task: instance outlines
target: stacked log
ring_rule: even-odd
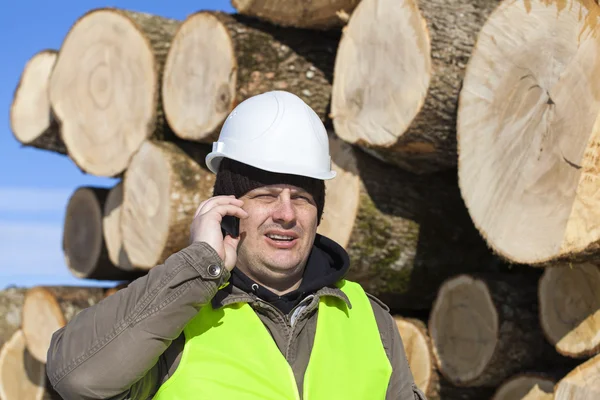
[[[596,355],[575,368],[571,371],[558,382],[555,388],[555,400],[580,400],[597,399],[600,395],[600,355]]]
[[[26,399],[39,400],[54,399],[46,387],[48,386],[45,368],[45,365],[32,357],[27,348],[24,334],[21,330],[17,330],[4,345],[0,350],[0,398],[7,400]]]
[[[584,0],[569,0],[562,2],[534,1],[503,1],[482,29],[465,74],[458,112],[459,174],[461,191],[473,221],[494,251],[513,262],[534,265],[547,265],[559,262],[582,262],[597,259],[600,240],[600,219],[598,215],[597,178],[597,117],[600,110],[600,86],[593,72],[600,67],[600,59],[594,55],[600,43],[596,21],[599,7],[595,2]],[[576,120],[574,127],[567,123],[568,119]]]
[[[66,264],[70,271],[75,277],[83,279],[114,280],[122,280],[135,279],[143,274],[140,270],[128,267],[121,268],[112,263],[109,258],[103,228],[103,214],[107,197],[109,190],[105,188],[84,186],[77,189],[70,198],[66,210],[63,233],[63,249]]]
[[[491,400],[552,400],[555,381],[543,375],[529,374],[519,374],[519,375],[512,377],[502,384],[495,393]]]
[[[540,323],[548,342],[553,345],[558,353],[574,358],[585,359],[600,352],[600,268],[594,264],[586,263],[573,266],[565,265],[547,268],[540,279],[538,292],[540,309]]]
[[[21,144],[62,154],[66,154],[67,150],[60,136],[60,131],[49,102],[48,91],[49,79],[57,57],[57,51],[49,49],[38,52],[28,61],[24,68],[15,92],[10,110],[10,122],[13,135]]]
[[[333,123],[337,134],[345,140],[362,147],[371,154],[399,167],[415,173],[430,173],[456,166],[456,110],[462,77],[478,32],[498,2],[490,0],[415,1],[373,0],[362,0],[352,14],[339,45],[335,65],[331,108]]]
[[[347,16],[352,12],[360,0],[319,0],[307,2],[300,2],[292,0],[232,0],[231,2],[236,11],[241,14],[255,17],[262,20],[268,21],[276,25],[282,26],[323,30],[334,29],[338,28],[344,25],[347,20]]]
[[[56,287],[34,287],[27,291],[22,309],[22,320],[21,329],[26,340],[28,349],[32,356],[42,363],[46,363],[47,352],[53,332],[61,328],[76,315],[83,310],[95,304],[103,298],[104,290],[100,288]]]
[[[105,289],[96,287],[47,287],[38,286],[30,288],[9,288],[0,292],[0,309],[4,318],[0,319],[0,399],[5,400],[37,399],[44,400],[60,400],[61,398],[51,386],[47,377],[46,359],[52,335],[80,312],[100,301],[104,296]]]
[[[247,98],[270,90],[285,90],[300,96],[325,122],[329,103],[333,66],[339,35],[335,33],[320,33],[276,26],[239,15],[202,11],[189,16],[182,24],[174,37],[166,62],[162,89],[165,115],[171,128],[181,138],[194,141],[211,142],[215,140],[225,119],[235,106]]]
[[[51,105],[61,126],[61,135],[70,156],[80,169],[90,174],[110,177],[122,175],[132,156],[147,138],[165,138],[168,134],[161,105],[160,94],[162,71],[171,40],[180,22],[162,17],[117,9],[103,8],[93,10],[82,16],[71,28],[62,44],[50,79],[49,94]]]

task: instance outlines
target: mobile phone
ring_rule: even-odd
[[[222,218],[221,227],[222,232],[224,238],[227,234],[235,238],[239,237],[239,218],[227,215]]]

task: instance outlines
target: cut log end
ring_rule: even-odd
[[[553,380],[542,377],[529,374],[523,374],[510,379],[501,385],[496,392],[491,400],[548,400],[553,398],[552,395],[555,383]]]
[[[102,209],[108,190],[102,188],[80,187],[72,195],[67,206],[64,225],[63,238],[63,250],[67,266],[73,275],[79,278],[88,278],[104,266],[98,264],[102,262],[103,243],[102,228]]]
[[[467,383],[477,378],[484,371],[494,352],[498,339],[498,317],[496,309],[485,283],[466,275],[462,275],[448,281],[442,285],[432,311],[429,326],[431,338],[435,343],[434,352],[440,372],[452,382],[459,384]]]
[[[202,201],[211,197],[215,175],[200,166],[207,152],[205,147],[188,147],[198,153],[186,152],[172,143],[148,141],[144,143],[133,159],[126,173],[124,181],[124,195],[121,221],[124,247],[133,265],[141,269],[149,269],[162,262],[173,253],[180,250],[189,244],[189,230],[195,211]]]
[[[133,267],[124,248],[121,231],[121,212],[123,197],[123,183],[121,181],[109,191],[104,207],[103,214],[103,235],[107,249],[110,261],[116,266],[125,270],[132,270]]]
[[[416,385],[424,393],[429,396],[433,386],[438,377],[435,374],[435,369],[432,351],[424,324],[413,320],[396,316],[394,318],[402,340],[410,368]]]
[[[127,13],[112,9],[101,9],[91,11],[78,20],[71,29],[62,45],[50,83],[49,92],[51,103],[61,124],[62,136],[71,157],[80,168],[88,173],[101,176],[115,176],[124,171],[132,155],[146,138],[153,134],[156,120],[159,70],[151,41],[141,27]],[[156,30],[162,32],[161,26],[155,26]],[[171,39],[166,35],[165,40]]]
[[[549,392],[544,390],[537,385],[536,385],[520,400],[554,400],[555,398],[553,393],[551,389]]]
[[[103,288],[83,287],[55,286],[57,287],[35,287],[28,290],[25,296],[22,311],[22,328],[29,351],[35,359],[45,364],[52,337],[55,331],[61,328],[82,310],[95,304],[105,296]]]
[[[313,29],[330,29],[342,27],[346,21],[338,14],[351,14],[354,9],[360,0],[319,0],[307,2],[272,0],[232,0],[233,7],[241,14],[247,15],[269,21],[274,24],[284,26]]]
[[[555,399],[582,400],[596,399],[600,398],[600,355],[597,355],[574,369],[558,382],[555,389]]]
[[[359,206],[360,182],[356,161],[352,148],[332,133],[329,137],[330,152],[332,159],[332,169],[337,172],[336,178],[325,182],[327,197],[324,208],[323,217],[317,232],[335,241],[343,247],[346,247],[350,240]]]
[[[211,143],[218,136],[221,126],[232,109],[249,97],[273,90],[286,90],[299,96],[325,121],[329,103],[334,58],[339,35],[306,30],[278,27],[263,21],[237,14],[232,15],[221,12],[202,11],[189,16],[183,23],[175,36],[166,61],[162,88],[163,100],[166,118],[176,135],[188,140]]]
[[[46,379],[45,364],[32,357],[27,348],[24,333],[18,329],[4,345],[0,351],[0,398],[4,400],[20,399],[37,400],[43,400],[45,393]]]
[[[340,43],[335,64],[332,98],[332,117],[336,133],[347,142],[387,148],[396,144],[424,103],[431,75],[430,46],[427,27],[415,2],[406,0],[401,7],[394,0],[362,1],[353,13]],[[419,151],[418,145],[413,149]]]
[[[55,296],[43,287],[35,287],[28,291],[25,297],[22,314],[22,328],[27,344],[28,349],[34,357],[42,363],[46,363],[47,352],[49,348],[52,333],[64,326],[66,323],[65,317]]]
[[[600,270],[597,265],[588,264],[574,266],[562,265],[546,269],[540,281],[539,287],[540,321],[546,337],[559,353],[567,356],[581,358],[595,354],[600,348],[600,287]]]
[[[122,233],[126,251],[133,265],[143,268],[150,268],[154,266],[154,261],[158,259],[167,240],[169,219],[170,218],[169,197],[171,182],[168,161],[159,146],[144,142],[126,172],[124,183],[122,218]]]
[[[234,105],[236,88],[237,66],[232,41],[226,28],[218,19],[208,12],[200,12],[187,18],[173,39],[165,65],[162,91],[165,115],[170,126],[179,137],[189,140],[200,141],[212,141],[214,132],[220,125]],[[215,48],[221,49],[215,52]]]
[[[569,0],[562,2],[532,1],[524,2],[504,2],[492,15],[482,30],[467,69],[461,94],[458,121],[460,186],[474,222],[496,251],[512,261],[530,265],[595,256],[600,238],[600,198],[596,195],[598,188],[597,172],[598,116],[600,109],[600,82],[594,72],[600,68],[600,37],[595,20],[599,13],[597,4],[589,1]],[[542,38],[555,38],[550,42]]]
[[[34,55],[26,64],[15,92],[10,112],[10,122],[12,131],[15,137],[20,143],[57,152],[66,155],[66,149],[59,135],[59,129],[53,116],[48,95],[48,87],[51,73],[57,57],[57,52],[53,50],[44,50]]]

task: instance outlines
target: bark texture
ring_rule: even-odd
[[[103,8],[90,11],[75,22],[62,45],[50,82],[49,94],[52,107],[61,126],[61,134],[71,158],[81,170],[94,175],[112,177],[121,175],[126,168],[131,157],[145,139],[150,137],[165,139],[172,136],[164,122],[160,93],[161,82],[164,63],[173,35],[179,25],[178,21],[143,13],[111,8]]]
[[[0,317],[0,349],[4,343],[9,340],[12,336],[21,326],[21,311],[27,289],[14,287],[10,287],[0,291]]]
[[[28,350],[34,358],[45,364],[48,350],[53,332],[62,327],[81,311],[99,302],[103,297],[104,292],[103,288],[81,287],[41,286],[29,289],[26,294],[22,310],[22,328]]]
[[[392,310],[411,309],[430,309],[439,287],[444,280],[460,272],[493,271],[505,268],[489,250],[471,222],[458,191],[455,174],[444,172],[421,177],[395,168],[354,149],[358,173],[361,181],[359,206],[347,249],[352,260],[348,277],[363,284],[365,289],[382,299]]]
[[[238,13],[255,17],[259,19],[268,21],[276,25],[303,28],[324,30],[338,28],[345,24],[347,15],[353,13],[352,12],[360,0],[318,0],[307,2],[300,2],[292,0],[232,0],[231,3]]]
[[[175,39],[167,62],[163,92],[168,123],[181,138],[210,143],[217,137],[223,122],[232,109],[247,98],[270,90],[286,90],[299,96],[316,112],[323,121],[327,120],[334,60],[340,33],[331,31],[323,32],[278,27],[256,19],[237,14],[231,15],[220,12],[202,11],[187,18]],[[193,45],[185,44],[186,40],[194,43],[206,40],[205,35],[214,42],[210,48],[201,43]],[[199,52],[198,46],[202,46],[203,52]],[[187,86],[183,82],[191,82]]]

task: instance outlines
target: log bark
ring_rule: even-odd
[[[362,0],[353,12],[343,34],[336,57],[331,106],[333,123],[337,134],[346,141],[360,146],[374,156],[414,173],[430,173],[454,167],[457,163],[456,132],[456,111],[460,87],[466,64],[479,30],[498,3],[494,0],[440,0],[428,1],[404,0],[399,3],[393,0]]]
[[[339,39],[339,32],[319,32],[277,27],[267,23],[240,15],[230,15],[220,12],[203,11],[189,16],[184,22],[174,38],[166,62],[162,89],[165,113],[170,127],[181,138],[194,141],[211,142],[217,137],[223,122],[231,110],[238,104],[249,97],[271,90],[285,90],[296,94],[309,104],[322,119],[326,122],[331,89],[331,83],[335,53]]]
[[[397,169],[350,147],[347,152],[354,157],[359,184],[359,189],[351,198],[349,189],[339,193],[328,191],[326,202],[335,207],[345,202],[358,201],[356,215],[348,214],[338,216],[337,221],[353,221],[346,246],[351,262],[348,278],[360,282],[366,290],[383,300],[393,310],[417,309],[429,310],[443,281],[459,272],[496,271],[502,270],[506,267],[492,254],[472,224],[460,196],[455,174],[446,172],[421,176]],[[336,156],[332,154],[333,162],[336,163]],[[336,226],[335,220],[331,225]]]
[[[577,358],[586,358],[600,352],[600,269],[596,264],[584,263],[586,264],[550,267],[546,269],[539,283],[538,299],[540,306],[540,322],[547,339],[555,348],[557,352],[566,356]]]
[[[21,327],[21,311],[25,295],[27,289],[23,288],[10,287],[0,291],[0,317],[0,347],[11,338],[14,333]]]
[[[546,342],[538,322],[538,311],[536,294],[537,288],[535,276],[501,274],[471,275],[462,274],[447,280],[441,287],[432,309],[428,326],[434,347],[434,353],[439,371],[456,386],[497,386],[509,377],[525,369],[533,368],[539,363],[546,363],[548,354],[553,352],[552,347]]]
[[[103,234],[103,212],[109,189],[104,188],[83,186],[77,189],[72,195],[67,205],[63,233],[63,251],[68,269],[75,277],[83,279],[112,280],[121,280],[134,279],[142,275],[144,271],[130,269],[128,270],[119,268],[110,261]]]
[[[49,49],[38,52],[26,63],[14,94],[10,112],[10,124],[15,139],[25,146],[29,146],[62,154],[66,154],[67,150],[61,138],[58,124],[51,109],[48,94],[48,87],[51,73],[57,57],[57,51]]]
[[[26,294],[22,310],[22,328],[28,350],[34,358],[45,364],[47,353],[53,333],[62,327],[81,311],[99,302],[103,297],[104,290],[100,288],[88,287],[45,287],[39,286],[29,289]]]
[[[157,16],[111,8],[100,8],[86,13],[72,26],[62,45],[50,81],[49,93],[51,104],[61,125],[61,133],[71,158],[83,171],[94,175],[111,177],[120,175],[126,168],[130,159],[145,139],[151,137],[162,138],[170,136],[164,124],[160,95],[162,73],[167,52],[179,22]]]
[[[124,187],[121,222],[124,248],[134,266],[141,269],[149,269],[161,263],[172,254],[189,245],[189,230],[196,210],[200,203],[212,196],[212,191],[215,175],[205,167],[204,160],[210,149],[205,145],[189,145],[184,148],[171,142],[154,142],[148,141],[143,144],[126,171],[123,183]]]
[[[519,374],[510,378],[499,386],[491,400],[551,400],[553,397],[553,392],[556,381],[542,374],[523,373],[525,374]]]
[[[473,51],[465,77],[458,110],[459,164],[460,188],[473,220],[494,251],[515,263],[543,266],[565,261],[577,263],[597,259],[600,251],[600,223],[596,159],[598,143],[597,117],[600,110],[600,83],[593,72],[600,67],[600,59],[596,55],[600,40],[596,23],[600,8],[595,2],[572,0],[556,2],[534,0],[502,3],[483,28]],[[539,39],[544,37],[556,38],[552,43]],[[572,126],[569,120],[578,122]]]
[[[321,30],[336,29],[344,25],[347,21],[347,15],[351,14],[354,9],[360,0],[319,0],[307,2],[300,2],[292,0],[232,0],[231,3],[238,13],[254,17],[281,26]]]
[[[554,400],[581,400],[596,399],[600,398],[600,355],[596,355],[576,367],[560,380],[555,388]]]
[[[123,181],[119,181],[108,193],[103,207],[102,228],[104,241],[106,246],[109,260],[114,265],[123,270],[133,270],[134,268],[123,246],[123,239],[121,229],[121,213],[123,198]]]
[[[41,400],[45,398],[46,390],[45,391],[46,381],[45,365],[31,356],[27,349],[23,333],[19,328],[4,345],[0,351],[0,398],[3,400],[20,400],[24,399],[37,400]]]

